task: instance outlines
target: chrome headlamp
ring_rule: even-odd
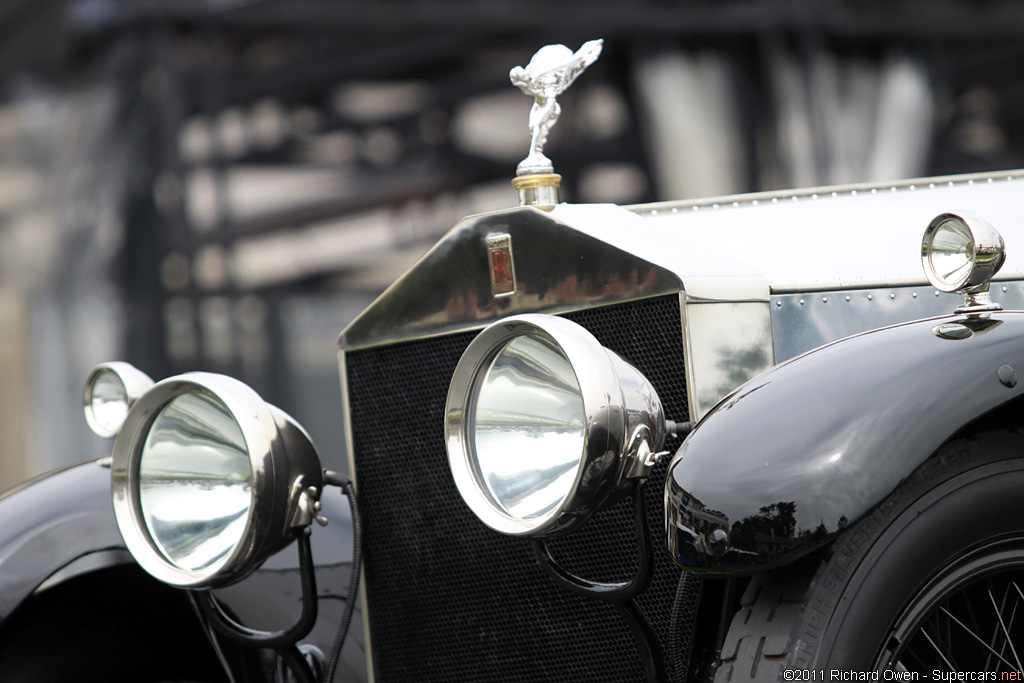
[[[464,500],[485,525],[509,535],[549,535],[570,529],[585,520],[631,477],[645,476],[653,464],[650,455],[662,446],[666,431],[661,404],[652,386],[637,370],[606,348],[582,327],[565,319],[543,315],[520,315],[499,321],[486,328],[466,349],[452,378],[446,405],[446,442],[452,475]]]
[[[86,421],[92,431],[101,437],[108,438],[115,436],[120,430],[131,407],[154,383],[150,377],[126,362],[107,362],[96,366],[88,376],[83,393],[83,405]]]
[[[961,313],[975,313],[1002,309],[992,302],[988,294],[989,282],[1005,262],[1005,249],[1003,239],[993,226],[976,214],[964,211],[956,213],[944,213],[935,217],[926,228],[922,241],[922,263],[924,271],[931,284],[939,291],[950,293],[961,292],[967,294],[967,302],[956,312]]]
[[[165,583],[186,588],[220,587],[242,578],[291,540],[316,514],[324,479],[316,451],[306,432],[290,417],[262,400],[251,388],[229,377],[204,373],[189,373],[158,382],[133,404],[115,440],[111,468],[113,505],[119,529],[130,552],[144,570]]]

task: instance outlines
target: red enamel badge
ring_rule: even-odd
[[[516,283],[512,251],[511,238],[508,234],[487,236],[488,257],[492,290],[493,295],[497,296],[514,294],[516,290]]]

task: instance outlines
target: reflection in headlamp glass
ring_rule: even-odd
[[[177,567],[187,570],[205,569],[227,558],[239,542],[245,530],[252,501],[252,471],[243,433],[225,405],[211,395],[194,392],[180,395],[163,407],[152,424],[144,445],[139,466],[139,502],[150,536],[162,554]]]
[[[935,231],[932,241],[929,257],[933,271],[944,284],[953,285],[966,280],[972,266],[973,248],[973,238],[968,228],[958,221],[947,220]]]
[[[570,363],[554,344],[532,335],[517,336],[499,352],[481,381],[474,411],[473,435],[479,475],[496,504],[508,514],[521,519],[531,519],[545,515],[562,503],[572,489],[584,449],[585,418],[583,402],[578,381]]]

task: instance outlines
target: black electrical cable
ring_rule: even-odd
[[[683,571],[680,577],[672,607],[670,618],[668,655],[674,678],[678,681],[686,681],[688,677],[692,658],[697,619],[703,585],[703,578]]]
[[[191,606],[194,611],[202,629],[206,635],[221,666],[230,683],[237,683],[228,660],[218,639],[215,630],[211,625],[205,613],[196,598],[195,592],[191,591],[184,591],[188,599]]]
[[[311,669],[309,664],[298,649],[292,644],[274,650],[292,673],[296,683],[317,683],[315,675]]]
[[[685,437],[695,427],[695,423],[691,422],[677,422],[670,420],[665,421],[667,433],[672,436]]]
[[[353,548],[349,587],[343,616],[329,655],[323,683],[331,683],[334,677],[353,614],[358,591],[361,567],[361,561],[362,527],[356,499],[355,489],[350,479],[342,474],[325,470],[325,483],[342,488],[348,500],[351,513],[353,534]]]
[[[541,567],[557,583],[567,590],[609,603],[617,610],[631,631],[643,666],[645,681],[652,683],[662,683],[668,680],[662,655],[657,638],[648,619],[635,600],[648,586],[653,575],[655,556],[650,540],[646,502],[646,480],[637,480],[633,485],[634,519],[638,548],[638,566],[635,575],[627,581],[618,583],[604,583],[591,581],[577,576],[563,569],[553,556],[544,540],[536,538],[532,543],[535,555]]]
[[[210,592],[206,590],[193,591],[193,596],[211,625],[228,638],[260,647],[275,649],[293,645],[309,633],[316,621],[318,611],[316,582],[310,543],[310,531],[308,527],[300,532],[297,543],[299,554],[302,589],[302,610],[299,620],[286,630],[269,632],[250,628],[238,623],[225,612]]]
[[[616,583],[604,583],[592,581],[579,577],[563,569],[551,553],[546,542],[542,539],[535,539],[532,543],[535,556],[541,568],[557,583],[567,590],[611,603],[624,603],[634,599],[648,587],[652,576],[655,559],[654,550],[650,541],[650,534],[647,529],[646,480],[637,480],[633,486],[632,496],[634,503],[634,520],[638,549],[638,563],[635,575],[627,581]]]

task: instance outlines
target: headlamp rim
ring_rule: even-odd
[[[486,525],[499,532],[515,536],[545,536],[563,532],[583,521],[618,483],[616,473],[625,443],[627,426],[625,403],[613,360],[597,339],[582,327],[565,319],[547,315],[525,314],[503,319],[487,327],[470,343],[456,367],[449,389],[445,410],[446,443],[450,468],[458,490],[467,504]],[[532,335],[554,344],[570,365],[579,385],[585,420],[583,449],[572,487],[560,504],[544,515],[529,519],[516,518],[504,511],[488,492],[486,484],[480,479],[472,430],[476,401],[482,381],[497,356],[515,337]],[[584,490],[580,485],[584,475],[597,486]],[[604,457],[612,450],[620,457]]]
[[[257,536],[256,520],[269,518],[273,511],[273,491],[275,451],[282,448],[271,408],[248,386],[229,377],[206,373],[187,373],[158,382],[133,405],[114,444],[111,468],[111,490],[115,516],[124,541],[135,559],[150,574],[168,584],[185,588],[205,588],[230,583],[251,571],[256,555],[262,544]],[[223,404],[240,429],[245,442],[252,474],[251,502],[245,527],[239,540],[225,558],[202,570],[186,570],[172,563],[158,548],[145,522],[139,498],[139,466],[144,445],[154,422],[163,409],[175,398],[190,393],[209,394]]]

